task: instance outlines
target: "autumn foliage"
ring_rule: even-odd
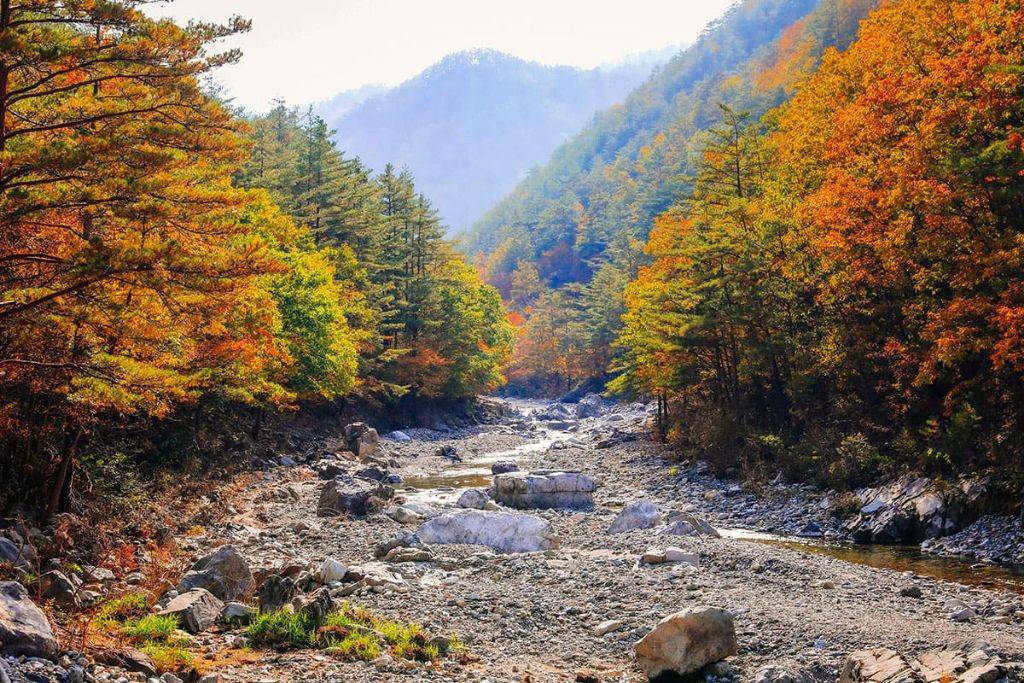
[[[736,451],[836,471],[846,444],[863,443],[881,463],[909,464],[935,470],[1020,463],[1024,412],[1024,244],[1020,235],[1024,220],[1024,14],[1019,3],[996,0],[925,0],[887,3],[862,23],[858,39],[845,51],[832,50],[788,103],[755,122],[729,111],[707,145],[693,195],[661,218],[646,247],[653,260],[628,289],[622,388],[642,389],[666,396],[689,421],[691,446],[724,445]],[[693,429],[711,414],[716,425]]]
[[[164,418],[201,401],[265,410],[292,408],[301,400],[330,400],[358,390],[465,397],[497,386],[511,335],[500,300],[449,247],[427,199],[415,194],[410,177],[389,172],[379,181],[334,149],[323,121],[311,119],[300,127],[293,118],[272,132],[265,121],[247,120],[217,100],[201,85],[207,72],[241,57],[235,51],[216,53],[216,41],[249,28],[240,18],[223,25],[155,21],[142,12],[142,0],[0,0],[0,437],[2,494],[44,501],[51,513],[66,506],[78,456],[92,448],[103,427],[129,419]]]

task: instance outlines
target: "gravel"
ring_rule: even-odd
[[[221,681],[567,681],[583,670],[598,680],[644,680],[632,657],[632,645],[664,616],[689,606],[706,605],[728,609],[735,617],[740,652],[726,669],[735,680],[752,680],[759,669],[782,660],[815,680],[836,680],[846,653],[870,647],[887,647],[910,655],[952,643],[983,640],[1009,659],[1024,658],[1020,621],[1024,614],[1019,595],[854,564],[810,552],[734,538],[659,536],[654,528],[609,535],[608,528],[625,503],[648,498],[667,511],[678,509],[708,516],[713,523],[776,531],[801,530],[813,521],[827,533],[833,528],[822,507],[823,493],[780,486],[764,498],[717,481],[700,468],[676,473],[665,461],[663,449],[648,440],[643,422],[647,414],[636,406],[580,420],[559,416],[556,430],[528,417],[538,404],[516,402],[525,417],[514,417],[506,424],[445,433],[405,430],[412,442],[383,441],[387,456],[398,463],[391,468],[405,479],[479,470],[488,472],[494,459],[517,460],[522,470],[579,469],[599,482],[592,509],[531,511],[550,522],[561,543],[558,549],[526,554],[498,554],[478,546],[433,545],[434,561],[387,565],[403,582],[361,590],[349,599],[392,618],[417,622],[438,634],[456,633],[469,647],[469,657],[460,662],[450,658],[432,666],[382,658],[370,663],[345,663],[319,652],[260,653],[256,660],[232,661],[231,634],[203,634],[196,641],[211,657]],[[321,483],[310,470],[300,467],[274,469],[232,503],[239,513],[228,525],[208,529],[204,536],[179,539],[182,546],[198,555],[229,541],[249,560],[255,574],[296,563],[315,567],[331,556],[350,568],[374,561],[374,545],[413,530],[380,513],[365,519],[318,518],[314,512]],[[670,546],[697,556],[699,564],[640,564],[646,549]],[[459,492],[402,491],[398,495],[451,508]],[[464,462],[452,462],[433,455],[441,445],[453,445]]]

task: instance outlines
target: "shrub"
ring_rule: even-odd
[[[161,673],[179,671],[192,666],[194,662],[193,656],[179,644],[155,643],[148,643],[140,647],[141,651],[151,658],[156,669]]]
[[[169,642],[173,640],[179,624],[176,615],[158,615],[152,614],[141,618],[132,620],[125,623],[121,630],[124,635],[136,643],[162,642]]]
[[[103,628],[111,628],[130,619],[135,619],[145,616],[149,611],[150,604],[149,597],[142,593],[127,593],[120,596],[107,600],[101,604],[96,614],[96,622]]]

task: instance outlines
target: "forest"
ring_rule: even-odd
[[[215,51],[219,40],[250,28],[242,18],[223,25],[194,23],[184,26],[146,16],[140,2],[3,1],[0,16],[0,218],[0,471],[2,507],[39,500],[50,513],[67,509],[74,479],[109,479],[98,451],[110,461],[109,432],[130,423],[133,434],[163,424],[201,424],[207,415],[250,416],[351,396],[467,397],[497,389],[513,338],[500,297],[447,242],[436,212],[408,172],[389,167],[377,176],[335,148],[324,121],[279,104],[267,115],[256,117],[234,110],[203,84],[210,71],[239,59],[238,51]]]
[[[869,2],[825,0],[794,22],[794,3],[743,2],[619,108],[600,117],[477,226],[470,239],[485,277],[507,296],[521,331],[508,376],[520,391],[564,392],[582,384],[659,398],[659,430],[681,453],[710,458],[716,465],[855,487],[907,469],[945,475],[997,469],[1018,478],[1023,461],[1022,226],[1024,222],[1024,60],[1020,3],[979,1]],[[724,59],[695,79],[690,70],[717,41],[727,41],[734,66]],[[756,21],[766,45],[734,39]]]

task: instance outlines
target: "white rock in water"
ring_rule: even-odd
[[[556,548],[559,542],[553,535],[550,523],[538,517],[521,513],[475,510],[459,510],[444,513],[422,525],[417,534],[423,543],[484,545],[502,552],[532,552]]]
[[[652,528],[661,522],[661,515],[655,503],[648,500],[641,500],[627,504],[617,516],[608,530],[609,533],[619,533],[636,529],[647,529]]]
[[[661,620],[652,631],[634,645],[637,663],[647,676],[652,679],[666,672],[673,672],[682,676],[695,672],[706,665],[736,654],[738,648],[732,614],[724,610],[708,607],[698,607],[677,612]]]

